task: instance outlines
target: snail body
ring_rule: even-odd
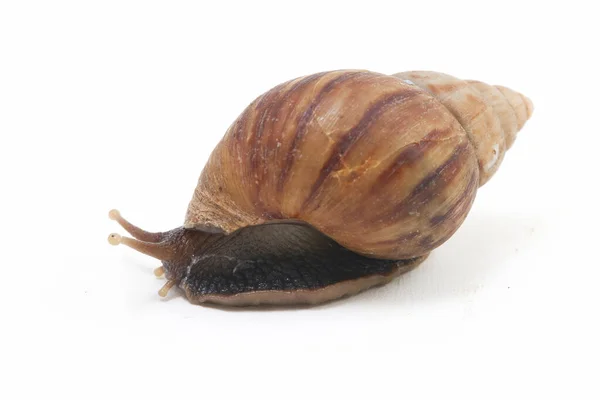
[[[517,133],[534,110],[529,99],[509,89],[432,72],[409,72],[390,76],[367,71],[347,70],[314,74],[281,84],[255,99],[233,123],[211,155],[199,179],[182,227],[165,233],[148,233],[130,224],[113,211],[110,218],[118,220],[137,240],[110,235],[111,244],[123,243],[162,260],[168,288],[176,283],[193,303],[209,302],[232,305],[273,304],[314,304],[351,294],[386,282],[421,263],[430,252],[448,239],[464,221],[480,186],[486,183],[498,168]]]

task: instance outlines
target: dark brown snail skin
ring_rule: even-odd
[[[265,304],[275,305],[316,304],[353,294],[388,281],[420,264],[432,250],[446,241],[463,222],[475,198],[477,188],[487,182],[499,166],[506,151],[534,109],[530,100],[514,91],[473,81],[465,81],[437,72],[407,72],[390,76],[367,71],[343,70],[310,75],[281,84],[254,100],[230,127],[213,152],[200,177],[182,227],[164,233],[149,233],[131,225],[115,209],[108,215],[119,222],[134,238],[109,235],[110,244],[122,243],[163,261],[155,273],[168,279],[160,293],[163,297],[174,284],[180,287],[191,302],[239,306]]]

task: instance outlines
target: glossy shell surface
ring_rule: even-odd
[[[366,71],[347,70],[321,73],[299,78],[277,86],[256,99],[233,123],[211,155],[201,175],[186,216],[185,227],[230,232],[241,227],[288,219],[304,221],[353,251],[376,258],[402,259],[426,254],[449,238],[465,219],[480,183],[481,160],[468,132],[450,109],[432,93],[405,79]]]

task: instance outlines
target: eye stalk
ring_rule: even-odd
[[[172,259],[174,254],[174,244],[169,239],[168,235],[164,233],[158,233],[148,232],[132,224],[121,216],[118,210],[114,209],[109,212],[109,218],[118,222],[127,232],[131,234],[134,238],[124,237],[116,233],[111,233],[108,238],[108,242],[112,245],[116,245],[123,244],[145,254],[163,261],[168,261]],[[168,280],[158,293],[162,297],[166,297],[169,291],[177,282],[176,280]],[[154,275],[158,278],[164,276],[166,271],[163,265],[154,270]]]
[[[110,244],[114,246],[119,245],[121,242],[122,236],[116,233],[111,233],[108,238],[109,245]]]
[[[121,216],[120,212],[115,209],[109,210],[109,218],[116,221],[129,233],[135,238],[146,242],[150,242],[154,243],[159,242],[164,238],[165,234],[163,233],[158,233],[148,232],[132,224]],[[120,243],[114,243],[110,242],[115,245]]]
[[[172,252],[171,243],[167,242],[160,242],[156,243],[143,241],[127,237],[124,237],[116,233],[111,233],[108,238],[108,242],[112,245],[116,245],[123,244],[145,254],[163,261],[167,261],[171,259],[173,255]]]
[[[161,260],[164,264],[154,270],[154,274],[157,278],[166,277],[167,281],[159,292],[160,297],[165,297],[173,286],[180,282],[186,272],[186,268],[191,262],[193,256],[202,253],[206,246],[211,242],[210,238],[223,236],[195,230],[188,230],[181,227],[165,232],[148,232],[134,225],[122,217],[118,210],[113,209],[109,213],[109,219],[117,221],[133,238],[124,236],[117,233],[111,233],[108,237],[108,242],[114,246],[123,244],[151,257]]]

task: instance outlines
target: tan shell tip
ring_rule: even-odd
[[[119,234],[115,233],[111,233],[108,237],[108,243],[114,246],[119,245],[121,242],[121,237]]]
[[[534,106],[532,100],[527,97],[523,95],[522,96],[526,107],[527,113],[527,118],[529,119],[533,113],[534,109]]]

